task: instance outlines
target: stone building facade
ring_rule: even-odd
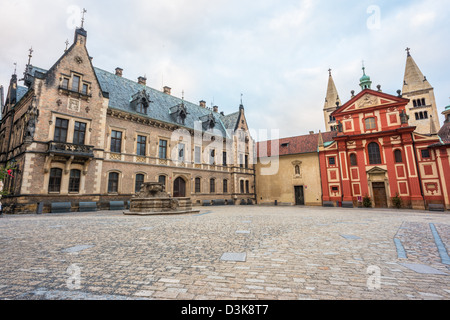
[[[321,168],[321,177],[324,205],[360,206],[364,197],[370,197],[372,206],[379,208],[394,207],[394,199],[401,198],[403,207],[417,209],[450,208],[448,183],[450,179],[449,150],[448,146],[433,129],[424,134],[417,131],[417,121],[408,116],[411,100],[400,93],[396,96],[384,93],[380,89],[372,91],[370,79],[365,73],[361,81],[362,91],[332,113],[337,123],[338,133],[333,142],[326,144],[319,148]],[[433,122],[428,122],[429,129],[434,127]]]
[[[4,166],[13,164],[16,168],[14,176],[5,180],[5,188],[10,194],[2,200],[6,212],[36,212],[38,204],[42,202],[44,212],[51,210],[51,204],[57,202],[71,202],[72,211],[78,211],[80,202],[96,202],[99,209],[108,209],[110,201],[124,201],[124,206],[139,189],[142,182],[159,181],[164,183],[168,192],[175,197],[191,197],[194,203],[199,205],[212,200],[223,200],[227,203],[255,202],[254,143],[249,133],[243,105],[234,113],[227,115],[220,113],[217,107],[207,109],[205,101],[194,104],[172,95],[170,88],[166,87],[162,91],[147,87],[145,77],[140,77],[137,82],[124,78],[122,68],[117,68],[113,73],[94,67],[86,46],[88,33],[81,27],[75,31],[74,42],[51,68],[44,69],[33,66],[29,60],[24,77],[24,86],[19,86],[17,76],[13,74],[2,108],[0,130],[0,165]]]
[[[306,135],[267,141],[262,141],[257,143],[258,159],[256,166],[256,188],[257,200],[259,204],[272,205],[295,205],[318,206],[322,206],[322,192],[320,180],[319,146],[326,142],[332,141],[337,132],[333,131],[319,134],[311,133]]]

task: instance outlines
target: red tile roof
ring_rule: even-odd
[[[284,138],[277,140],[266,141],[257,143],[257,147],[258,157],[264,157],[288,155],[306,153],[317,152],[319,140],[319,134],[308,134],[310,135],[296,136],[297,137]],[[322,133],[323,141],[324,143],[328,142],[333,141],[333,137],[337,136],[337,132],[326,132]],[[279,146],[274,146],[275,150],[272,150],[272,146],[275,142]]]

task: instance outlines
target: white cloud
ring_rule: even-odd
[[[361,75],[361,61],[365,59],[368,74],[372,77],[375,86],[380,83],[384,91],[393,94],[401,87],[406,55],[405,48],[410,46],[415,59],[434,87],[440,109],[448,104],[448,44],[450,5],[447,0],[401,1],[392,2],[378,1],[367,4],[348,0],[341,1],[311,0],[262,0],[258,2],[244,0],[98,1],[73,0],[49,1],[16,0],[1,2],[2,11],[11,13],[0,18],[0,29],[3,46],[0,52],[0,84],[6,85],[17,61],[19,76],[23,71],[30,45],[35,49],[32,64],[48,69],[63,52],[66,39],[73,40],[73,31],[66,26],[74,14],[67,11],[73,5],[87,8],[86,23],[89,53],[94,57],[94,66],[113,72],[116,67],[123,67],[125,77],[134,79],[146,73],[149,85],[157,89],[167,84],[178,97],[184,89],[186,98],[195,103],[202,99],[216,104],[226,113],[237,111],[242,92],[249,125],[255,128],[282,128],[285,135],[305,134],[312,130],[324,130],[322,109],[327,86],[328,68],[332,68],[337,87],[343,102],[349,98],[351,90],[359,90],[358,81]],[[371,30],[367,26],[369,5],[378,3],[380,10],[380,28]]]

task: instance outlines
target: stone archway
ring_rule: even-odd
[[[181,198],[186,197],[186,181],[181,177],[179,177],[175,179],[173,185],[173,197],[177,198]]]

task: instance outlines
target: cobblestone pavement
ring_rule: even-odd
[[[450,268],[447,249],[450,244],[450,214],[406,210],[398,211],[393,210],[291,207],[237,206],[202,208],[200,214],[173,216],[126,216],[119,212],[108,212],[3,216],[0,220],[0,299],[84,299],[120,299],[235,300],[357,299],[446,300],[450,299]]]

